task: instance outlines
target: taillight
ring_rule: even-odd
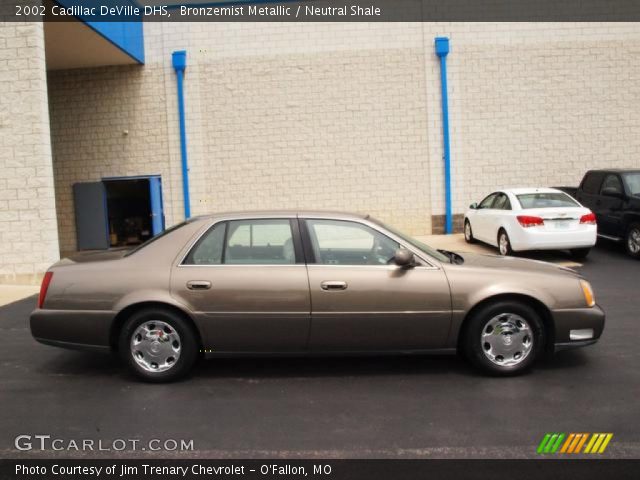
[[[44,274],[41,286],[38,301],[38,308],[42,308],[46,297],[47,291],[49,287],[53,274],[54,273],[49,271]]]
[[[588,213],[590,214],[583,215],[580,219],[580,224],[588,224],[595,225],[596,223],[596,217],[594,213]]]
[[[531,216],[517,216],[517,219],[521,226],[525,228],[535,227],[544,225],[544,221],[541,217]]]

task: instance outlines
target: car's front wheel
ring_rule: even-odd
[[[119,353],[132,372],[143,380],[151,382],[169,382],[184,376],[190,371],[198,357],[198,342],[192,327],[179,315],[169,310],[161,309],[149,309],[135,312],[125,323],[121,331],[119,341]]]
[[[525,303],[514,301],[500,301],[483,306],[469,318],[469,322],[464,330],[462,340],[465,357],[471,361],[473,365],[491,374],[504,376],[518,374],[530,367],[543,350],[545,338],[543,324],[537,312],[531,307]]]
[[[464,237],[466,242],[471,244],[476,242],[475,241],[471,225],[468,219],[465,219],[464,226]]]

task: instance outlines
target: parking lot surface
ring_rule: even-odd
[[[128,374],[115,356],[69,351],[37,344],[29,335],[28,316],[36,301],[33,297],[0,308],[2,348],[0,375],[0,456],[7,458],[50,457],[54,456],[113,457],[115,452],[18,452],[13,444],[15,436],[44,434],[68,440],[157,439],[193,439],[194,452],[125,451],[118,456],[161,456],[225,458],[297,457],[352,458],[413,457],[500,458],[535,457],[538,444],[546,432],[610,432],[615,434],[603,458],[640,457],[640,399],[639,294],[640,263],[630,259],[615,245],[604,244],[595,249],[580,270],[593,284],[598,301],[608,314],[603,337],[597,345],[579,350],[561,352],[539,363],[530,374],[513,378],[487,378],[475,372],[459,358],[447,356],[400,357],[227,359],[203,361],[186,381],[167,385],[141,384]]]

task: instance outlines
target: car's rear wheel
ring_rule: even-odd
[[[500,255],[505,256],[514,254],[513,252],[508,234],[504,229],[501,229],[498,234],[498,247]]]
[[[466,242],[471,244],[475,243],[475,239],[473,236],[472,228],[470,223],[468,219],[465,219],[464,228],[464,237]]]
[[[577,260],[582,260],[586,258],[590,252],[592,248],[579,248],[577,249],[571,249],[570,252],[572,257]]]
[[[522,372],[529,368],[544,349],[544,342],[545,338],[543,324],[540,317],[534,309],[525,303],[514,301],[499,301],[482,307],[472,315],[462,337],[464,355],[473,365],[490,374],[503,376],[514,375]]]
[[[640,259],[640,223],[635,223],[630,225],[627,231],[625,238],[625,246],[627,253],[631,256],[636,259]]]
[[[133,373],[143,380],[151,382],[169,382],[184,376],[191,370],[198,356],[198,345],[197,338],[191,326],[179,315],[169,310],[161,309],[148,309],[134,313],[125,323],[121,331],[119,339],[119,352],[125,362]]]

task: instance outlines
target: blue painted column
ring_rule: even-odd
[[[190,206],[189,179],[189,172],[187,152],[186,127],[184,96],[183,84],[184,78],[184,74],[186,67],[186,51],[175,51],[172,55],[172,62],[177,78],[177,91],[179,118],[181,156],[183,189],[184,211],[185,219],[189,219],[191,215]]]
[[[449,125],[448,98],[447,73],[447,68],[446,59],[449,52],[449,39],[446,37],[437,37],[435,40],[435,48],[436,54],[440,59],[441,77],[442,113],[443,135],[444,165],[445,187],[445,233],[448,234],[452,233],[453,229],[452,202],[451,172],[450,144]]]

